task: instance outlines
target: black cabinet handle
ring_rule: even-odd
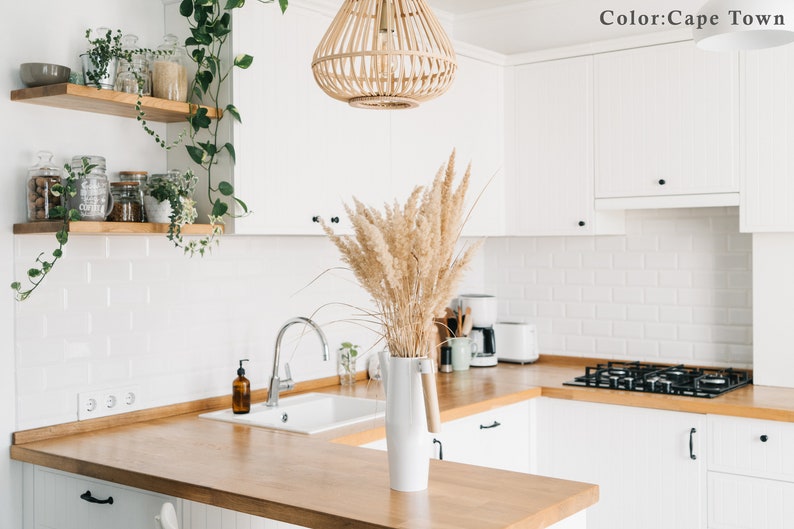
[[[690,431],[689,438],[689,445],[690,459],[695,460],[697,459],[697,456],[694,454],[693,439],[694,434],[697,432],[696,428],[692,427]]]
[[[760,436],[760,441],[765,443],[767,442],[769,438],[766,434]]]
[[[312,218],[312,222],[315,223],[319,223],[320,221],[320,217],[318,216],[313,216]]]
[[[658,183],[661,187],[662,186],[666,184],[666,180],[662,179],[660,179],[659,181],[658,179]]]
[[[438,444],[438,458],[439,460],[443,460],[443,445],[442,443],[439,439],[435,438],[433,440],[433,444]]]
[[[495,428],[501,425],[502,424],[497,421],[495,421],[490,425],[482,425],[482,423],[479,427],[479,429],[490,429]]]
[[[331,219],[330,219],[332,223],[339,223],[340,220],[338,216],[334,216],[336,217],[331,217]]]
[[[578,226],[583,227],[586,225],[586,222],[582,220],[578,222]]]
[[[112,505],[114,502],[112,495],[107,498],[108,499],[102,500],[98,499],[92,496],[90,490],[87,490],[86,492],[80,495],[81,499],[90,503],[99,504],[108,504]]]

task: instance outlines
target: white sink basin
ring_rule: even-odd
[[[247,414],[234,414],[231,409],[227,409],[199,415],[203,418],[274,429],[309,434],[314,434],[333,429],[383,417],[385,413],[385,402],[368,399],[321,393],[309,393],[290,397],[280,398],[278,407],[270,408],[263,403],[251,406],[251,411]]]

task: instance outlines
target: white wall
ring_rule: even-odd
[[[628,211],[625,236],[515,238],[491,240],[486,247],[486,275],[500,299],[500,318],[533,322],[538,325],[540,353],[544,354],[752,367],[752,236],[738,233],[738,208],[703,208],[638,211]]]
[[[138,168],[143,160],[145,169],[164,169],[165,157],[144,134],[130,134],[130,121],[11,102],[8,95],[11,90],[23,87],[18,77],[18,64],[25,62],[53,62],[73,67],[78,65],[78,54],[85,50],[84,32],[86,28],[104,25],[138,34],[144,42],[157,45],[163,33],[162,8],[161,0],[139,0],[135,2],[109,2],[102,0],[80,0],[78,4],[53,0],[42,0],[35,2],[9,2],[3,6],[7,20],[4,44],[0,49],[0,95],[0,115],[4,116],[1,137],[5,165],[4,184],[4,206],[0,210],[0,359],[0,520],[0,527],[9,529],[21,527],[21,478],[19,465],[10,461],[7,454],[11,433],[19,427],[14,396],[15,380],[14,333],[15,305],[8,285],[20,276],[13,269],[14,241],[11,224],[25,220],[24,186],[27,167],[33,164],[36,150],[45,149],[53,151],[59,164],[76,154],[95,153],[107,156],[110,170]],[[35,254],[29,253],[21,260],[23,268],[34,260]],[[52,248],[53,239],[39,249]]]

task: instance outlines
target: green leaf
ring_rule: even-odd
[[[17,291],[21,290],[21,286],[20,282],[16,282],[16,281],[11,283],[11,288]]]
[[[185,41],[185,46],[188,47],[196,46],[199,44],[197,40],[196,39],[192,37],[188,37]]]
[[[233,162],[236,162],[236,153],[234,147],[231,143],[227,142],[223,147],[227,150]]]
[[[192,28],[191,31],[192,37],[196,40],[198,44],[207,45],[212,45],[212,37],[205,31],[203,27],[199,27],[197,28]]]
[[[64,218],[66,214],[66,208],[63,206],[55,206],[50,210],[49,214],[49,218],[52,219]]]
[[[77,221],[81,219],[81,215],[77,209],[70,209],[68,213],[68,219],[71,221]]]
[[[68,232],[66,229],[62,229],[55,233],[56,239],[61,245],[62,245],[66,244],[68,240]]]
[[[27,274],[29,278],[34,278],[38,277],[42,274],[41,270],[33,268],[32,268],[28,270]]]
[[[245,1],[246,0],[227,0],[227,2],[225,8],[227,10],[235,9],[236,8],[240,8],[244,5]]]
[[[282,14],[287,10],[288,4],[288,0],[279,0],[279,4]]]
[[[253,61],[253,57],[247,54],[239,54],[234,59],[234,65],[242,69],[246,69],[251,66]]]
[[[189,144],[186,148],[189,155],[194,162],[199,165],[203,164],[204,158],[204,150],[198,147],[193,146]]]
[[[232,197],[243,210],[246,215],[249,211],[247,204],[240,199],[236,197]]]
[[[218,189],[220,193],[226,196],[230,196],[234,194],[234,189],[232,184],[226,181],[221,181],[218,186]]]
[[[220,199],[216,199],[213,205],[211,215],[219,217],[225,215],[228,210],[228,205],[226,202],[222,202]]]
[[[225,111],[232,115],[232,116],[237,122],[241,122],[241,117],[237,108],[232,104],[228,104],[225,109]]]
[[[205,151],[208,156],[213,156],[218,153],[217,152],[217,148],[216,147],[213,143],[208,141],[209,142],[198,142],[197,144]]]
[[[195,76],[196,80],[199,84],[204,92],[206,93],[208,89],[214,78],[213,74],[208,70],[203,70],[198,72],[197,72]]]
[[[180,14],[184,17],[190,17],[193,12],[193,4],[192,0],[183,0],[180,4],[179,10]]]
[[[42,263],[42,271],[44,274],[49,273],[52,267],[52,263],[48,262],[49,261],[45,261],[43,262]]]
[[[63,255],[63,253],[61,249],[57,249],[53,251],[52,255],[57,259],[57,258],[61,258]]]

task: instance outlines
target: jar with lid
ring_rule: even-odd
[[[178,40],[175,35],[169,34],[164,36],[163,43],[159,46],[153,59],[152,70],[152,93],[154,97],[183,102],[187,101],[188,93],[187,63],[188,58],[184,50],[178,44]]]
[[[138,193],[142,206],[144,203],[144,198],[148,177],[148,171],[119,171],[119,182],[138,182]],[[142,214],[142,222],[147,222],[145,207],[144,206]]]
[[[37,153],[38,162],[28,169],[26,192],[27,198],[27,217],[29,221],[48,220],[53,207],[61,206],[61,196],[55,196],[52,192],[53,185],[61,183],[61,169],[52,162],[53,154],[47,151],[41,151]]]
[[[122,51],[129,55],[128,59],[124,58],[119,59],[118,66],[118,71],[115,84],[115,90],[128,93],[139,93],[147,96],[151,94],[151,85],[149,73],[149,61],[145,53],[137,47],[138,37],[132,34],[122,36]]]
[[[77,194],[70,199],[70,208],[77,209],[81,216],[81,220],[96,221],[104,221],[112,204],[109,191],[108,180],[106,174],[106,162],[104,157],[93,155],[74,156],[71,161],[71,171],[77,177],[76,182]],[[86,159],[88,165],[93,166],[85,175],[83,169],[83,159]]]
[[[110,184],[113,200],[113,204],[107,220],[117,222],[143,222],[143,203],[142,205],[139,189],[140,185],[139,182],[129,181],[122,181],[120,182],[114,182]]]

